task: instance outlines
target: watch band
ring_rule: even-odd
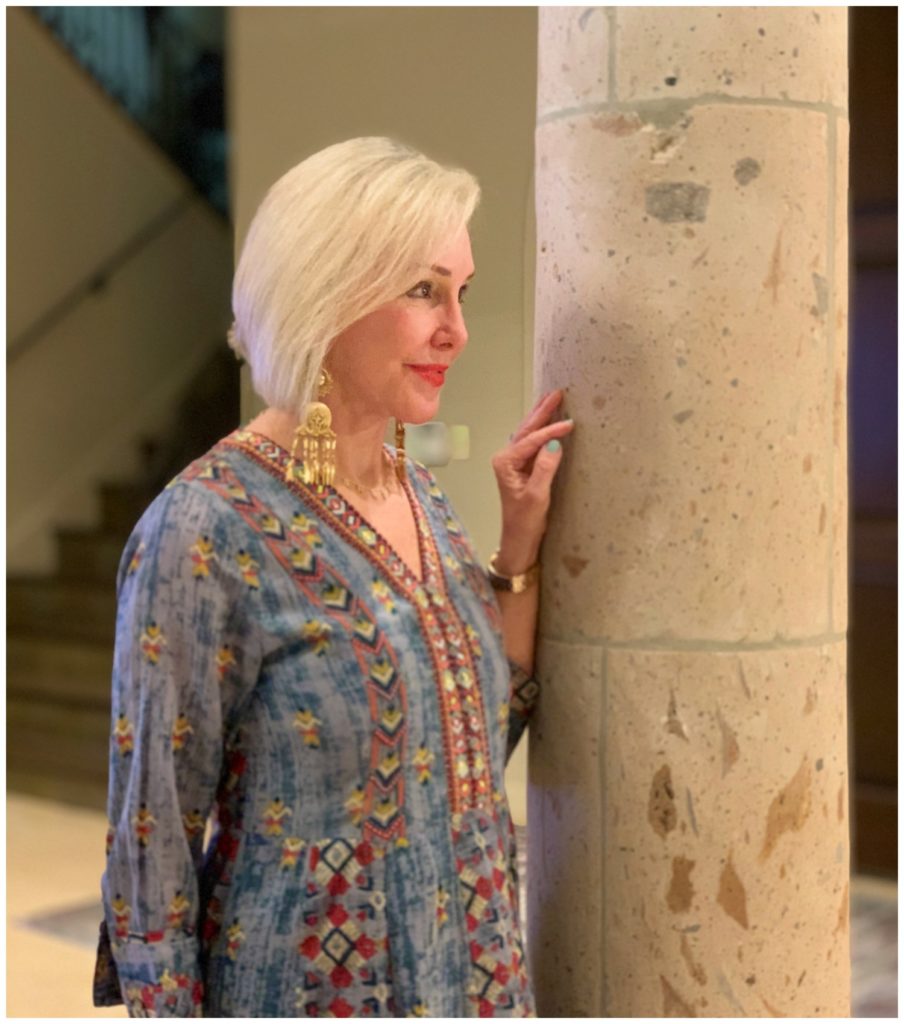
[[[491,585],[494,589],[508,591],[515,594],[521,593],[530,587],[538,580],[540,572],[540,563],[536,563],[523,573],[512,576],[507,576],[499,572],[496,567],[496,560],[500,551],[497,550],[490,558],[487,571]]]

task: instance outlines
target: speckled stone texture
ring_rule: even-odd
[[[850,1011],[849,844],[846,696],[847,564],[847,18],[842,8],[540,8],[536,151],[537,256],[535,390],[566,386],[566,412],[577,420],[557,481],[546,542],[538,667],[543,693],[530,739],[528,808],[531,861],[528,938],[540,1016],[848,1016]]]

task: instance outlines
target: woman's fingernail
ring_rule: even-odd
[[[545,446],[548,451],[552,452],[556,452],[560,450],[561,446],[560,442],[556,439],[551,439],[553,440],[548,441]]]

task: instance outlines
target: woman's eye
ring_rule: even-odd
[[[418,284],[407,293],[408,297],[421,298],[429,298],[433,297],[433,283],[428,281],[423,281]],[[462,287],[459,293],[459,303],[463,305],[465,293],[468,291],[468,285]]]

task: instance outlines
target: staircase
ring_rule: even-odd
[[[99,520],[92,530],[57,530],[58,571],[45,578],[10,576],[7,581],[7,782],[11,790],[103,810],[105,806],[110,728],[110,691],[116,609],[115,582],[120,557],[129,533],[149,503],[171,477],[239,423],[239,366],[225,344],[193,382],[174,418],[170,436],[160,441],[144,441],[141,445],[144,468],[141,480],[98,483]]]
[[[128,6],[68,7],[34,6],[30,10],[79,64],[169,156],[224,217],[229,207],[227,179],[228,139],[225,116],[225,13],[222,7],[142,7]]]

